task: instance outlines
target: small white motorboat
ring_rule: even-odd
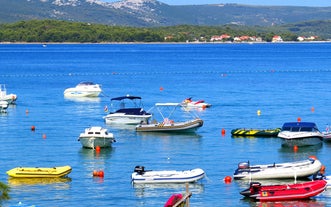
[[[313,175],[319,172],[322,167],[321,162],[317,159],[313,157],[309,157],[308,159],[293,162],[281,163],[276,164],[276,163],[271,164],[259,165],[252,165],[248,162],[242,162],[238,164],[238,168],[235,171],[233,175],[234,179],[246,179],[250,180],[261,179],[288,179],[305,178]]]
[[[317,126],[315,123],[311,122],[287,122],[289,123],[284,123],[281,130],[278,134],[278,137],[282,139],[282,146],[286,146],[290,147],[297,146],[305,146],[321,144],[323,139],[323,134],[319,131]]]
[[[103,117],[105,121],[106,124],[117,124],[136,125],[143,122],[144,123],[148,123],[149,119],[153,116],[151,114],[147,112],[143,109],[142,98],[138,96],[137,96],[125,95],[127,96],[123,96],[110,99],[112,103],[117,102],[118,108],[117,106],[118,109],[114,111]]]
[[[65,97],[98,97],[99,95],[102,91],[101,86],[92,82],[82,82],[77,85],[75,86],[77,87],[69,88],[65,89],[64,94]]]
[[[199,108],[203,109],[211,107],[211,104],[207,103],[203,100],[193,101],[191,97],[189,98],[187,98],[181,103],[183,107],[192,108]]]
[[[205,176],[205,172],[202,169],[198,168],[190,170],[178,171],[174,170],[154,171],[146,171],[144,166],[136,166],[133,173],[131,177],[134,184],[150,184],[171,183],[190,183],[195,182],[201,179]]]
[[[141,123],[136,126],[136,131],[139,132],[195,132],[199,127],[203,126],[203,120],[196,115],[186,110],[180,110],[184,107],[179,103],[155,103],[155,107],[159,113],[159,119],[164,120],[158,123],[155,118],[151,123]],[[173,116],[176,111],[181,113],[180,116]],[[168,110],[168,114],[163,113]],[[153,116],[156,117],[155,113]],[[183,112],[184,111],[184,115]]]
[[[5,84],[0,84],[0,101],[6,101],[8,105],[9,104],[14,104],[17,99],[17,95],[15,94],[7,94],[7,90],[6,89]]]
[[[83,134],[82,132],[79,137],[78,141],[80,141],[83,147],[88,148],[93,148],[93,149],[98,146],[101,147],[110,147],[112,143],[116,141],[114,137],[113,133],[109,133],[108,130],[99,126],[92,126],[94,127],[86,128]]]

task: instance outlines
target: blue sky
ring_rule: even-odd
[[[327,6],[331,6],[331,1],[329,0],[273,0],[269,1],[263,0],[158,0],[161,2],[171,5],[191,5],[210,4],[231,3],[245,4],[254,5],[276,5],[297,6],[314,6],[319,7],[319,6],[323,7]],[[118,0],[103,0],[109,2],[120,1]]]

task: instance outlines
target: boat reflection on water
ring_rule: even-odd
[[[321,207],[328,206],[323,202],[317,201],[313,199],[308,199],[310,200],[291,201],[277,202],[258,202],[256,206],[259,207]]]
[[[167,138],[173,137],[184,138],[201,138],[202,136],[195,132],[185,132],[187,133],[181,132],[178,133],[172,132],[139,132],[139,135],[144,138],[154,137]]]
[[[319,144],[310,146],[292,147],[281,147],[279,150],[280,154],[285,156],[283,157],[288,159],[289,155],[289,153],[292,157],[294,151],[296,155],[304,155],[306,158],[308,152],[308,156],[317,154],[318,151],[322,149],[323,144],[321,143]]]
[[[31,185],[45,185],[58,184],[62,184],[66,183],[71,182],[72,179],[69,177],[65,177],[47,178],[19,178],[9,177],[8,180],[8,184],[11,186]]]
[[[103,148],[100,149],[100,151],[94,150],[96,149],[91,149],[82,147],[79,151],[80,156],[85,159],[92,159],[96,158],[101,159],[105,159],[105,160],[110,158],[115,148],[111,147]]]
[[[99,102],[101,101],[100,97],[64,97],[65,100],[77,102]]]
[[[162,190],[162,194],[172,194],[175,192],[181,193],[186,191],[186,184],[180,183],[171,183],[167,184],[132,184],[135,190],[135,195],[138,197],[154,197],[159,195]],[[193,194],[199,194],[204,192],[204,184],[200,183],[189,183],[188,186],[188,190]]]

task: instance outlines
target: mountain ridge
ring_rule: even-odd
[[[145,27],[171,26],[178,25],[201,25],[214,26],[230,24],[234,24],[252,26],[269,26],[286,24],[314,20],[329,20],[331,16],[331,7],[315,7],[293,6],[260,6],[237,4],[216,4],[194,5],[169,5],[156,0],[125,0],[114,2],[106,2],[99,0],[0,0],[0,5],[7,5],[0,8],[0,23],[10,23],[24,20],[41,19],[49,19],[82,22],[122,26]]]

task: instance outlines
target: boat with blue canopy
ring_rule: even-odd
[[[136,96],[126,95],[127,96],[123,96],[112,98],[111,100],[113,108],[114,106],[114,102],[117,102],[116,106],[117,110],[114,111],[103,117],[107,125],[108,124],[123,124],[136,125],[140,123],[148,123],[148,121],[151,117],[152,115],[144,110],[142,102],[142,98],[140,96]],[[131,105],[128,108],[127,105]]]
[[[317,126],[314,122],[288,122],[283,124],[282,128],[278,135],[278,137],[282,139],[282,145],[291,147],[296,146],[305,146],[321,144],[323,139],[323,135],[319,130]]]

